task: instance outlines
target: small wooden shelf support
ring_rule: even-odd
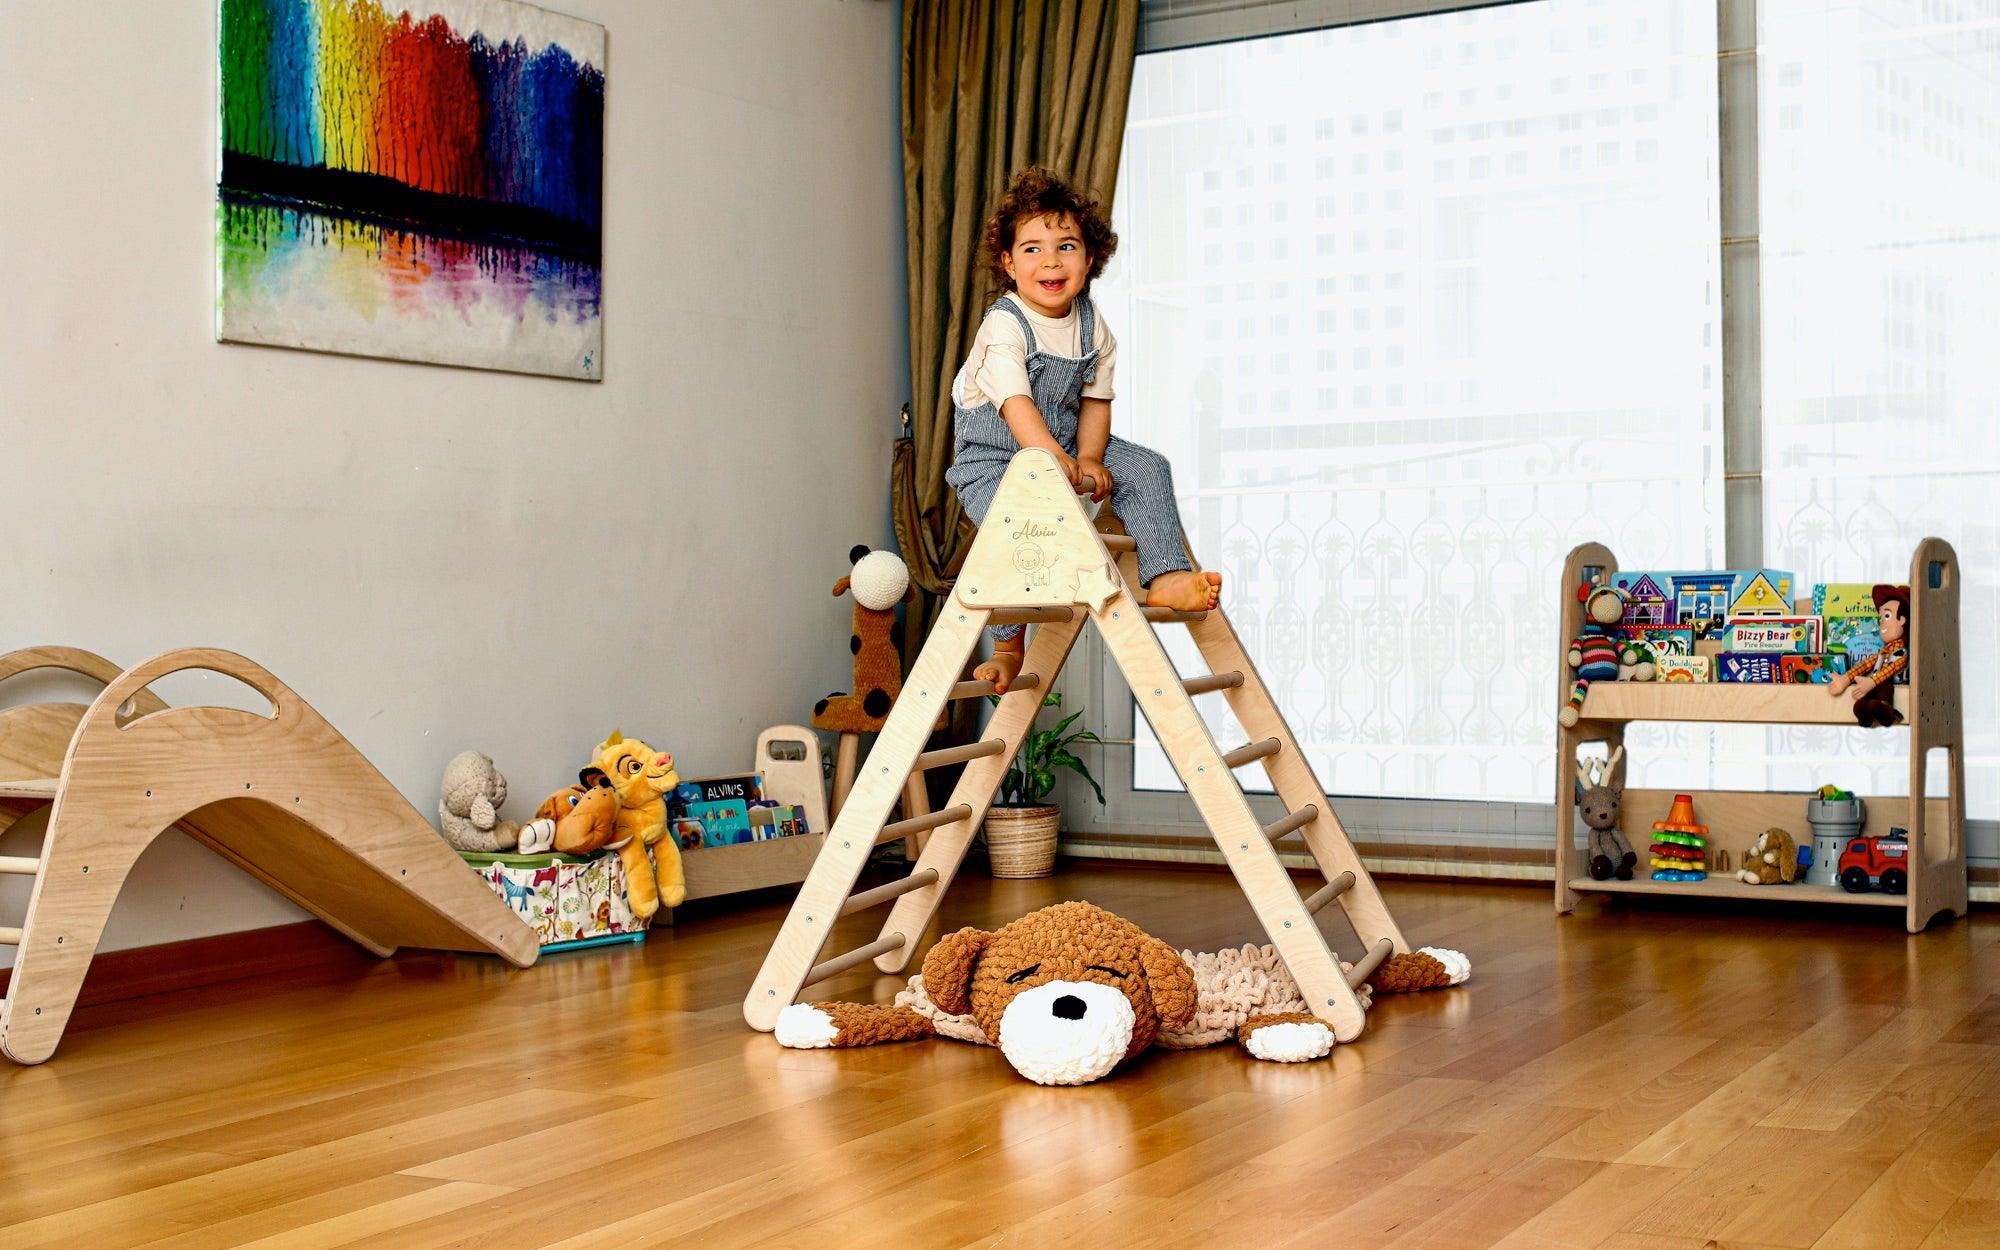
[[[1911,615],[1909,684],[1894,691],[1896,705],[1906,719],[1908,733],[1909,796],[1865,796],[1868,835],[1880,835],[1896,824],[1910,834],[1908,893],[1848,892],[1835,885],[1750,886],[1725,873],[1694,882],[1652,881],[1642,867],[1634,881],[1593,881],[1578,845],[1574,787],[1579,774],[1577,748],[1601,741],[1608,751],[1624,745],[1625,725],[1635,721],[1721,722],[1852,726],[1852,703],[1817,685],[1634,683],[1597,682],[1588,687],[1577,726],[1559,729],[1557,746],[1555,904],[1558,913],[1572,912],[1582,893],[1671,895],[1903,908],[1908,932],[1919,932],[1938,916],[1964,916],[1967,908],[1963,719],[1960,676],[1959,565],[1950,543],[1929,537],[1917,545],[1910,565]],[[1695,793],[1696,811],[1713,830],[1710,847],[1733,851],[1773,824],[1809,839],[1802,794],[1715,791]],[[1574,590],[1592,572],[1608,578],[1619,568],[1610,549],[1592,542],[1573,549],[1563,567],[1556,707],[1568,701],[1572,681],[1563,655],[1584,624]],[[1648,844],[1653,822],[1666,816],[1672,791],[1626,790],[1620,824],[1636,851]],[[1927,793],[1927,756],[1939,747],[1946,752],[1948,793],[1934,798]]]

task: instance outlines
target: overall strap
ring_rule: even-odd
[[[1003,297],[997,300],[988,313],[989,317],[994,310],[1003,309],[1012,314],[1020,325],[1025,339],[1024,350],[1026,356],[1041,354],[1033,327],[1026,315],[1014,301]]]
[[[1096,370],[1096,354],[1094,346],[1094,333],[1095,311],[1094,300],[1086,294],[1079,297],[1081,303],[1080,316],[1080,356],[1087,362],[1084,369],[1082,380],[1086,385],[1094,383]]]

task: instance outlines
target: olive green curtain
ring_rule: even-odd
[[[1046,164],[1092,190],[1108,206],[1115,186],[1135,56],[1140,0],[904,0],[902,95],[912,398],[908,436],[896,446],[892,492],[896,533],[917,590],[904,641],[906,665],[913,662],[968,551],[973,532],[944,478],[953,454],[951,386],[991,296],[978,250],[985,220],[1015,169]]]

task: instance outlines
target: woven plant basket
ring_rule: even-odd
[[[991,875],[997,878],[1036,878],[1050,875],[1054,868],[1060,820],[1060,808],[1052,805],[1029,807],[990,807],[984,819],[984,835],[990,861]]]

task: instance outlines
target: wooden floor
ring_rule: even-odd
[[[1260,1065],[1231,1049],[1155,1054],[1097,1086],[1048,1090],[1019,1080],[993,1050],[944,1041],[836,1053],[787,1051],[741,1024],[737,1005],[781,916],[776,904],[694,917],[633,947],[557,956],[524,973],[487,959],[413,955],[357,971],[252,981],[84,1010],[51,1064],[0,1070],[0,1246],[475,1246],[1017,1246],[1656,1247],[1996,1247],[2000,1228],[2000,913],[1904,936],[1897,913],[1803,911],[1794,916],[1595,901],[1559,920],[1542,889],[1387,882],[1386,895],[1413,939],[1467,950],[1476,971],[1464,989],[1384,1002],[1363,1038],[1316,1065]],[[1076,868],[1041,883],[962,877],[949,922],[993,924],[1047,902],[1088,896],[1179,944],[1213,948],[1256,935],[1242,898],[1220,874],[1123,866]],[[856,972],[832,985],[843,997],[888,993],[892,982]]]

